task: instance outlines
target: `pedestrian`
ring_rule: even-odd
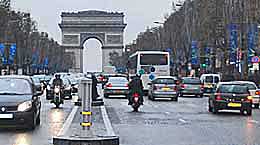
[[[97,79],[93,73],[91,77],[92,81],[92,100],[97,100],[97,99],[99,96],[97,89],[97,83],[98,83]]]

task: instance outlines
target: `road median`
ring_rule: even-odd
[[[83,130],[81,125],[80,124],[82,121],[82,117],[81,113],[82,109],[80,106],[75,106],[69,116],[65,122],[65,123],[57,136],[53,137],[53,144],[56,145],[119,145],[119,137],[115,135],[111,123],[107,114],[105,106],[93,106],[92,109],[92,125],[90,129],[91,130]]]

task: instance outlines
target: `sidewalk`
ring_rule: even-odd
[[[111,124],[107,116],[106,110],[104,106],[93,106],[92,109],[92,125],[90,131],[86,130],[83,130],[81,125],[80,124],[82,121],[82,115],[79,113],[83,110],[82,109],[81,107],[75,107],[68,118],[58,136],[53,138],[53,141],[54,145],[119,145],[119,137],[115,136],[114,132],[111,126]]]

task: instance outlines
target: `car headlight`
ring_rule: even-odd
[[[50,90],[51,88],[49,84],[47,87],[47,90]]]
[[[66,90],[70,90],[71,88],[71,86],[66,87]]]
[[[28,101],[24,102],[18,105],[18,111],[23,112],[28,110],[32,108],[32,101]]]
[[[54,92],[57,93],[61,92],[60,91],[60,89],[58,88],[54,88]]]

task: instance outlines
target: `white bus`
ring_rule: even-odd
[[[138,51],[130,56],[129,58],[128,67],[129,75],[130,77],[138,73],[141,74],[139,73],[143,74],[141,76],[142,82],[143,80],[144,90],[147,91],[148,89],[148,83],[152,80],[157,76],[169,76],[170,74],[170,56],[168,52],[156,51]]]

